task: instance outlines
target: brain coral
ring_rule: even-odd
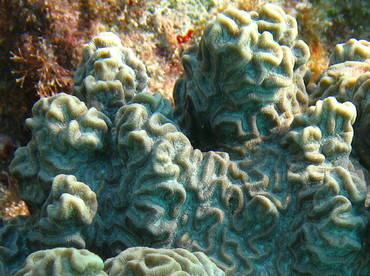
[[[180,275],[185,276],[189,275],[212,276],[221,276],[225,275],[224,271],[217,267],[204,253],[200,252],[191,253],[184,249],[157,249],[141,247],[134,247],[124,251],[114,258],[108,259],[105,263],[105,269],[109,276],[130,275],[145,276],[163,275],[174,276]]]
[[[78,250],[74,248],[56,248],[49,250],[43,250],[33,253],[27,257],[26,261],[22,269],[15,274],[15,276],[60,276],[75,275],[88,276],[92,275],[97,276],[107,276],[107,274],[103,271],[104,265],[103,261],[96,255],[86,250]]]
[[[101,111],[107,115],[114,116],[118,108],[131,100],[134,95],[147,89],[148,78],[144,64],[136,58],[131,49],[122,46],[121,42],[117,36],[112,33],[106,32],[94,37],[90,43],[84,45],[83,52],[83,58],[81,66],[76,72],[74,93],[80,100],[85,102],[90,107],[94,107]]]
[[[60,93],[50,98],[41,99],[33,108],[33,118],[27,120],[27,125],[32,131],[32,139],[26,147],[18,149],[10,170],[21,184],[21,195],[30,208],[30,215],[0,222],[0,268],[3,273],[26,273],[44,265],[44,256],[53,256],[53,264],[57,268],[61,253],[70,256],[66,263],[78,262],[79,254],[64,253],[76,250],[92,251],[106,262],[101,275],[130,275],[138,273],[145,275],[265,275],[364,275],[370,272],[369,241],[369,226],[370,212],[366,180],[367,170],[354,159],[362,153],[352,151],[351,140],[357,141],[360,132],[352,130],[357,113],[361,121],[368,117],[367,90],[369,81],[366,42],[351,41],[335,51],[332,65],[322,75],[317,85],[306,87],[308,46],[297,38],[297,21],[275,5],[264,5],[258,13],[229,9],[209,23],[199,44],[185,51],[183,58],[185,73],[177,82],[174,90],[175,108],[159,94],[146,91],[147,78],[144,65],[110,33],[103,33],[85,46],[83,62],[75,77],[75,96]],[[339,73],[346,68],[358,75],[352,90],[341,93],[341,87],[346,87]],[[369,144],[363,143],[364,151],[369,150]],[[357,56],[365,57],[359,61],[354,60]]]
[[[189,49],[183,54],[183,62],[185,70],[185,76],[176,83],[174,98],[176,103],[175,113],[178,121],[189,137],[198,147],[209,149],[223,148],[235,153],[245,155],[246,151],[276,130],[289,126],[295,114],[302,112],[306,108],[307,100],[303,80],[304,65],[309,57],[309,50],[307,45],[302,41],[296,39],[297,33],[297,24],[295,19],[285,14],[281,8],[271,5],[264,5],[259,13],[253,12],[249,13],[239,10],[226,10],[207,26],[200,44]]]
[[[358,155],[365,168],[370,169],[370,92],[370,41],[351,39],[347,42],[342,44],[338,44],[335,49],[330,58],[329,68],[321,75],[316,84],[311,86],[308,90],[310,94],[310,103],[313,104],[319,99],[323,99],[330,96],[335,97],[339,102],[351,101],[356,105],[357,111],[357,119],[354,125],[355,132],[354,143],[354,154]]]

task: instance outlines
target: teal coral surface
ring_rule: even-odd
[[[49,262],[57,275],[107,275],[363,275],[370,272],[368,251],[370,242],[369,233],[370,206],[366,176],[370,145],[361,127],[369,125],[369,65],[370,48],[368,42],[351,40],[337,47],[331,58],[331,65],[315,84],[307,85],[309,51],[308,46],[297,38],[297,22],[279,7],[267,4],[257,12],[248,12],[231,9],[225,11],[208,24],[200,43],[183,53],[184,75],[177,82],[174,89],[175,107],[158,93],[147,91],[148,78],[143,63],[111,33],[103,33],[84,46],[83,62],[75,77],[75,95],[60,94],[39,100],[34,106],[32,118],[26,121],[32,132],[32,139],[26,147],[18,149],[10,170],[21,184],[20,195],[30,208],[30,215],[0,222],[0,274],[35,275]],[[341,72],[348,69],[356,75],[348,87]],[[356,148],[352,150],[352,139]]]

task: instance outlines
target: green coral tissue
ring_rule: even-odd
[[[84,46],[82,64],[76,73],[74,95],[61,93],[38,101],[32,109],[33,117],[25,122],[33,134],[28,146],[17,149],[10,171],[20,184],[20,195],[29,208],[31,214],[6,221],[0,220],[0,275],[292,275],[370,275],[370,197],[369,193],[370,143],[370,41],[352,39],[335,47],[328,69],[322,73],[316,83],[307,84],[309,51],[308,46],[297,38],[297,22],[276,5],[265,4],[257,13],[229,9],[218,15],[207,25],[200,43],[186,50],[182,58],[185,71],[174,86],[175,106],[159,94],[149,91],[147,84],[149,80],[144,64],[111,33],[102,33]]]

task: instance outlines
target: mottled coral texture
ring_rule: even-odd
[[[330,96],[335,97],[339,102],[351,101],[356,105],[357,113],[357,118],[354,127],[355,134],[353,143],[354,149],[353,153],[357,155],[366,168],[370,170],[370,42],[363,40],[350,39],[348,42],[337,45],[330,58],[329,68],[320,76],[315,85],[310,86],[308,90],[310,94],[310,104],[314,104],[319,99],[323,99]]]
[[[60,271],[50,275],[84,275],[84,271],[96,268],[97,275],[363,275],[369,272],[369,204],[366,181],[366,169],[356,159],[368,167],[365,151],[369,150],[368,135],[363,134],[362,125],[368,126],[369,58],[368,42],[352,40],[337,47],[331,58],[331,66],[306,93],[308,46],[297,38],[297,25],[295,19],[276,6],[267,4],[256,13],[229,9],[209,23],[199,44],[185,51],[183,55],[185,74],[177,82],[174,90],[175,108],[159,94],[148,91],[145,67],[112,33],[102,33],[85,46],[82,64],[75,77],[75,96],[61,93],[36,103],[27,125],[32,131],[32,138],[27,146],[18,150],[10,170],[21,182],[21,198],[29,205],[30,215],[0,223],[0,274],[17,272],[21,275],[34,275],[48,263],[48,268]],[[347,85],[341,72],[346,70],[353,73]],[[353,137],[357,149],[351,154]],[[354,133],[352,126],[356,118],[356,107],[358,115]],[[67,272],[61,272],[66,266],[72,268]]]
[[[103,261],[96,255],[84,249],[80,250],[73,248],[55,248],[48,250],[41,250],[30,255],[28,257],[22,269],[15,274],[15,276],[39,276],[62,275],[101,276],[107,276],[107,274],[103,271],[104,265]]]
[[[181,275],[185,276],[190,275],[219,276],[225,275],[224,271],[219,268],[202,252],[198,252],[192,253],[187,250],[179,248],[175,249],[157,249],[142,247],[135,247],[125,250],[116,257],[109,259],[105,262],[105,269],[109,275],[113,276],[128,275],[146,276],[149,275],[168,275],[172,276]]]

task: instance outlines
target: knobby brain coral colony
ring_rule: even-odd
[[[26,147],[18,149],[10,170],[21,184],[20,192],[30,211],[29,215],[1,222],[0,239],[0,275],[295,275],[369,275],[369,228],[370,212],[365,173],[370,166],[370,42],[352,39],[337,46],[331,56],[329,67],[314,84],[307,85],[309,72],[305,65],[309,58],[309,47],[297,37],[297,22],[279,7],[267,4],[256,13],[232,9],[226,10],[207,25],[200,43],[186,50],[183,55],[184,75],[177,82],[174,89],[175,108],[159,94],[147,90],[148,77],[143,63],[111,33],[102,33],[84,46],[82,66],[76,71],[74,96],[61,93],[38,101],[33,108],[33,117],[25,122],[32,131],[32,139]]]

